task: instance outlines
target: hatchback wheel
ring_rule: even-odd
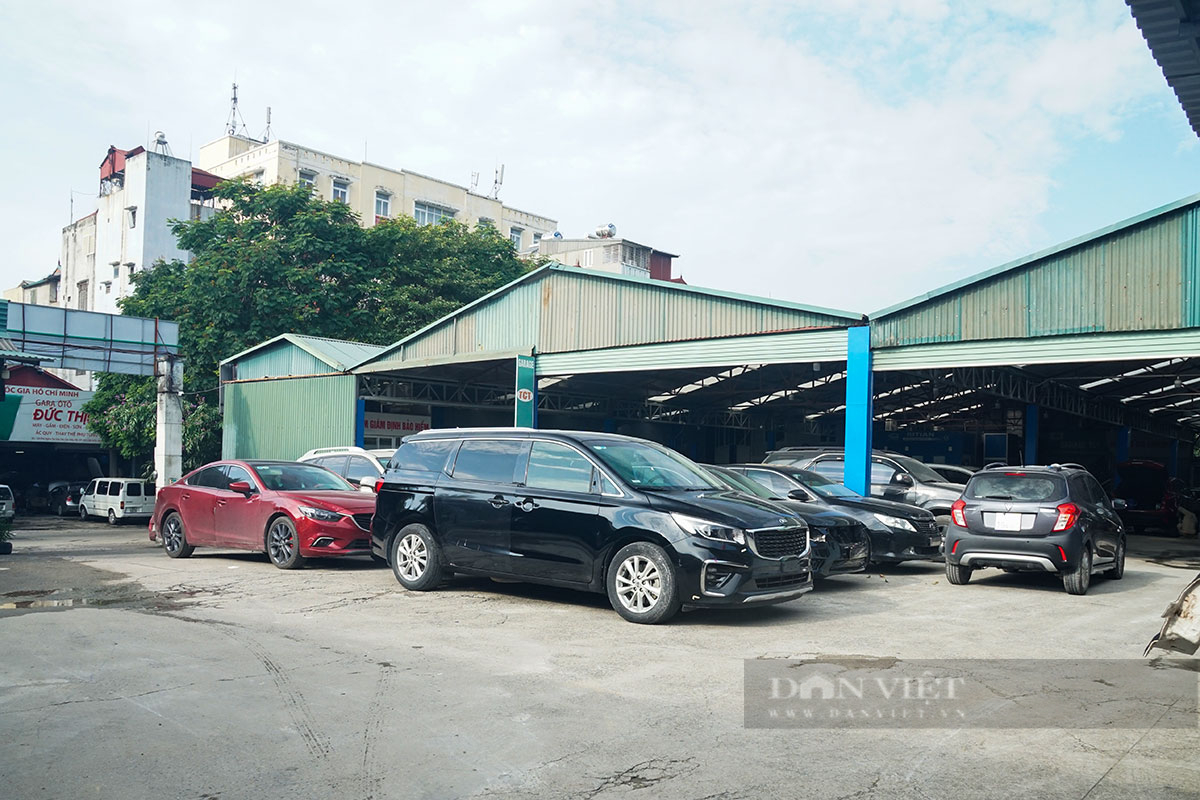
[[[1093,559],[1090,543],[1084,543],[1082,554],[1076,567],[1069,572],[1065,573],[1063,577],[1065,590],[1071,595],[1082,595],[1086,594],[1090,585],[1091,571]]]
[[[402,528],[392,541],[391,565],[398,582],[407,589],[413,591],[427,591],[436,588],[443,578],[440,549],[429,529],[422,524],[412,524]]]
[[[952,564],[949,559],[945,559],[945,572],[948,580],[951,584],[960,585],[964,585],[969,582],[973,569],[970,567],[960,565]]]
[[[612,560],[607,573],[607,592],[613,608],[627,621],[645,624],[654,624],[668,620],[678,612],[682,605],[675,571],[664,550],[656,545],[644,542],[635,542],[621,549]]]
[[[185,531],[181,516],[173,511],[162,522],[162,538],[164,550],[170,558],[188,558],[194,551],[194,547],[187,542]]]
[[[268,526],[267,539],[267,552],[272,563],[280,569],[296,569],[303,566],[305,559],[300,553],[298,536],[294,524],[289,518],[281,516],[273,520]]]
[[[1113,565],[1105,573],[1108,578],[1115,580],[1119,580],[1123,577],[1125,569],[1126,551],[1126,541],[1124,537],[1120,537],[1117,547],[1115,559]]]

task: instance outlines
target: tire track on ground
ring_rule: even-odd
[[[362,797],[366,800],[373,800],[381,796],[384,778],[378,758],[376,744],[383,734],[383,726],[388,710],[386,703],[393,693],[395,669],[391,663],[380,662],[380,672],[375,691],[367,712],[367,722],[363,731],[362,784]]]

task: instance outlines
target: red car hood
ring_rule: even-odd
[[[376,505],[375,495],[364,492],[350,491],[294,491],[281,493],[298,502],[325,508],[339,510],[349,514],[366,513],[373,513]]]

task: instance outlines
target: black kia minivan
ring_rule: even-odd
[[[797,598],[813,588],[808,529],[804,521],[780,505],[729,490],[686,457],[653,442],[614,434],[503,428],[428,430],[404,439],[381,482],[372,529],[372,550],[389,562],[400,584],[413,591],[433,590],[451,573],[498,577],[606,593],[614,609],[627,620],[639,623],[665,622],[683,608],[779,603]]]

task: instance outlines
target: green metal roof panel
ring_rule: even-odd
[[[1022,339],[1092,332],[1152,331],[1200,326],[1200,274],[1199,269],[1200,195],[1078,240],[978,276],[877,314],[872,321],[872,344],[876,349],[950,341],[977,341],[1009,338]]]
[[[267,370],[254,377],[275,377],[332,371],[345,372],[355,364],[379,354],[386,348],[378,345],[288,333],[277,336],[223,360],[220,364],[238,363],[239,377],[248,377],[240,374],[247,365],[254,365],[251,370]],[[296,351],[308,355],[308,360],[298,355]]]
[[[647,279],[552,264],[532,272],[424,328],[355,367],[367,371],[401,367],[412,361],[460,360],[475,353],[483,360],[496,353],[525,352],[552,353],[816,328],[843,328],[861,319],[861,315]]]

